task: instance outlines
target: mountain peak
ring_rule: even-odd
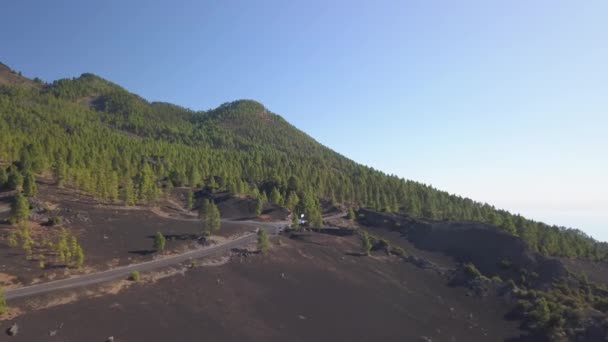
[[[227,109],[233,111],[241,112],[245,114],[257,114],[259,115],[264,114],[268,114],[267,108],[261,103],[255,100],[249,99],[240,99],[234,101],[223,103],[225,104],[220,105],[218,109]]]
[[[226,122],[237,122],[244,123],[250,121],[254,121],[273,122],[280,118],[279,116],[271,112],[261,103],[257,101],[249,99],[243,99],[225,103],[210,112],[216,118]]]

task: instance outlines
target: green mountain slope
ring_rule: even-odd
[[[173,186],[207,187],[269,198],[318,218],[318,199],[430,219],[468,220],[490,223],[524,239],[532,248],[548,255],[579,256],[597,259],[606,257],[605,248],[580,231],[548,226],[469,199],[453,195],[416,182],[404,180],[355,163],[322,145],[256,101],[244,100],[227,103],[208,111],[195,111],[167,103],[149,102],[117,85],[91,74],[84,74],[77,78],[60,80],[44,85],[19,77],[17,82],[0,81],[0,160],[15,164],[8,172],[41,172],[50,171],[60,186],[76,187],[89,192],[104,200],[132,204],[139,201],[153,201],[164,191]]]

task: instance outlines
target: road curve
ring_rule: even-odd
[[[5,299],[8,300],[42,294],[60,290],[87,286],[125,278],[133,271],[143,272],[178,264],[191,259],[199,258],[213,255],[219,253],[228,251],[234,248],[242,247],[256,240],[256,233],[253,232],[221,244],[211,246],[188,251],[178,255],[164,257],[150,261],[119,267],[105,271],[77,276],[76,277],[43,283],[13,289],[5,290]],[[266,222],[252,221],[243,221],[221,220],[225,222],[229,221],[245,225],[249,225],[266,230],[271,234],[278,234],[281,228],[289,225],[289,221]],[[339,217],[344,215],[344,213],[340,213],[332,216],[327,216],[323,219],[330,219]]]
[[[7,300],[47,293],[59,290],[86,286],[110,281],[120,279],[124,279],[133,271],[143,272],[165,267],[181,263],[190,259],[200,258],[231,250],[231,249],[245,246],[250,243],[256,241],[256,233],[253,232],[221,244],[211,246],[188,251],[179,255],[169,256],[141,263],[124,266],[105,271],[78,276],[71,278],[54,281],[28,286],[6,290],[4,295]],[[280,227],[285,226],[286,222],[271,222],[241,221],[240,223],[257,226],[266,230],[272,234],[278,233]]]

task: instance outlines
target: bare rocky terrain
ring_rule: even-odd
[[[271,251],[265,255],[239,251],[232,252],[206,266],[183,265],[147,275],[146,280],[138,283],[125,281],[8,301],[15,314],[0,324],[4,331],[16,321],[20,330],[16,336],[1,335],[0,340],[21,341],[96,341],[113,335],[116,341],[165,341],[177,338],[181,341],[198,341],[202,338],[216,341],[341,340],[363,341],[377,339],[392,341],[417,340],[477,341],[516,338],[522,334],[517,322],[504,320],[509,308],[500,298],[478,298],[470,296],[465,288],[449,287],[445,276],[379,251],[368,257],[359,255],[360,243],[356,235],[338,236],[311,232],[292,236],[289,232],[273,238]],[[10,225],[0,225],[4,242],[0,244],[5,287],[21,286],[147,260],[154,258],[151,235],[160,230],[169,238],[169,251],[179,252],[195,243],[200,224],[193,213],[182,209],[179,192],[156,208],[124,208],[105,205],[85,196],[40,183],[37,201],[44,203],[52,213],[62,215],[66,228],[77,234],[87,254],[85,270],[39,269],[34,261],[26,260],[21,250],[7,247],[5,241]],[[250,216],[248,199],[219,195],[219,206],[234,222],[224,222],[217,238],[225,239],[252,229],[238,223]],[[449,269],[456,264],[452,258],[419,249],[397,235],[390,238],[413,254]],[[41,235],[58,228],[42,225],[49,213],[32,214],[33,224]],[[268,220],[284,219],[285,215],[279,208],[267,207],[263,216]],[[0,219],[6,219],[8,212],[3,210]],[[4,201],[1,208],[8,208],[8,202]],[[203,259],[196,264],[209,263]]]
[[[63,226],[76,236],[86,253],[86,262],[84,271],[103,270],[118,266],[150,260],[154,257],[153,243],[154,233],[161,232],[167,239],[167,254],[174,253],[194,248],[200,245],[199,240],[201,225],[194,211],[190,212],[185,210],[173,200],[164,201],[157,207],[141,207],[129,208],[99,203],[86,195],[78,195],[72,191],[41,184],[37,202],[48,209],[34,211],[30,224],[32,233],[36,237],[56,235],[59,228],[45,225],[49,216],[56,215],[63,217]],[[23,251],[17,248],[9,248],[5,242],[12,228],[6,221],[10,204],[10,194],[5,194],[4,200],[0,200],[0,208],[7,209],[0,212],[0,232],[4,241],[0,245],[0,256],[3,261],[0,265],[0,273],[6,274],[5,279],[0,279],[4,286],[12,287],[61,278],[81,272],[74,270],[68,272],[62,268],[52,268],[40,269],[36,259],[27,260]],[[218,241],[248,232],[254,229],[249,225],[239,224],[238,219],[250,218],[247,200],[231,198],[226,195],[222,195],[224,202],[234,202],[230,218],[237,221],[225,221],[214,239]],[[265,215],[271,218],[285,218],[285,214],[270,206]]]
[[[20,335],[11,338],[3,336],[0,340],[23,341],[96,341],[113,335],[116,341],[165,341],[169,340],[192,341],[208,340],[219,341],[308,341],[312,340],[329,341],[349,340],[356,341],[382,340],[387,341],[494,341],[515,338],[521,335],[517,323],[503,319],[508,310],[500,299],[470,297],[464,289],[447,286],[443,277],[396,258],[377,253],[370,257],[353,256],[351,252],[359,249],[356,237],[342,237],[314,234],[304,241],[294,241],[284,236],[275,241],[269,254],[235,257],[227,264],[213,267],[196,267],[182,274],[162,279],[152,284],[137,284],[117,294],[87,299],[26,314],[17,319],[21,328]],[[48,333],[57,330],[53,340]]]
[[[521,321],[512,315],[515,304],[511,297],[478,293],[466,284],[454,284],[453,276],[463,262],[474,262],[488,275],[496,274],[508,279],[510,273],[496,265],[505,257],[542,272],[551,264],[559,270],[573,269],[586,272],[593,281],[604,281],[606,267],[600,264],[569,259],[560,261],[546,259],[528,252],[510,237],[475,224],[451,223],[407,222],[408,218],[365,212],[366,218],[358,223],[340,218],[339,209],[328,207],[329,226],[340,227],[306,232],[288,231],[273,238],[270,252],[261,254],[240,249],[221,255],[144,274],[144,279],[138,283],[125,280],[8,301],[13,313],[0,323],[4,331],[17,322],[20,331],[16,336],[0,335],[0,341],[102,341],[111,336],[117,341],[198,341],[202,339],[217,341],[301,341],[374,340],[397,341],[538,341],[522,328]],[[44,203],[52,213],[62,215],[69,230],[76,233],[88,255],[84,270],[40,269],[19,250],[5,245],[8,224],[0,224],[3,240],[0,246],[4,286],[15,287],[153,259],[152,235],[161,230],[168,238],[168,253],[176,253],[195,247],[200,224],[195,213],[184,209],[180,189],[157,206],[126,208],[99,203],[87,196],[41,184],[37,201]],[[251,204],[248,198],[219,194],[214,196],[221,210],[234,221],[223,223],[216,239],[227,239],[251,231],[251,227],[238,221],[251,218]],[[374,248],[370,256],[361,255],[360,239],[353,229],[366,230],[377,239],[385,239],[393,249],[402,248],[406,255],[387,254],[383,248]],[[41,224],[50,213],[32,214],[32,226],[41,234],[57,228]],[[268,221],[286,219],[286,211],[271,206],[266,208],[263,217]],[[5,199],[0,204],[0,220],[7,218],[9,205]],[[472,245],[466,245],[460,238],[472,240]]]

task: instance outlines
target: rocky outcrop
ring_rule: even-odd
[[[560,261],[545,257],[538,253],[531,250],[522,240],[491,225],[475,222],[451,221],[433,221],[421,220],[399,215],[381,213],[363,209],[359,211],[360,217],[360,222],[372,228],[377,227],[384,227],[401,232],[402,236],[421,249],[445,254],[462,263],[472,263],[485,275],[490,276],[499,275],[502,279],[520,281],[523,273],[531,275],[525,280],[535,287],[541,287],[548,286],[556,279],[567,275],[567,270]]]
[[[13,323],[6,331],[9,336],[16,336],[18,334],[19,328],[18,324],[17,323]]]

